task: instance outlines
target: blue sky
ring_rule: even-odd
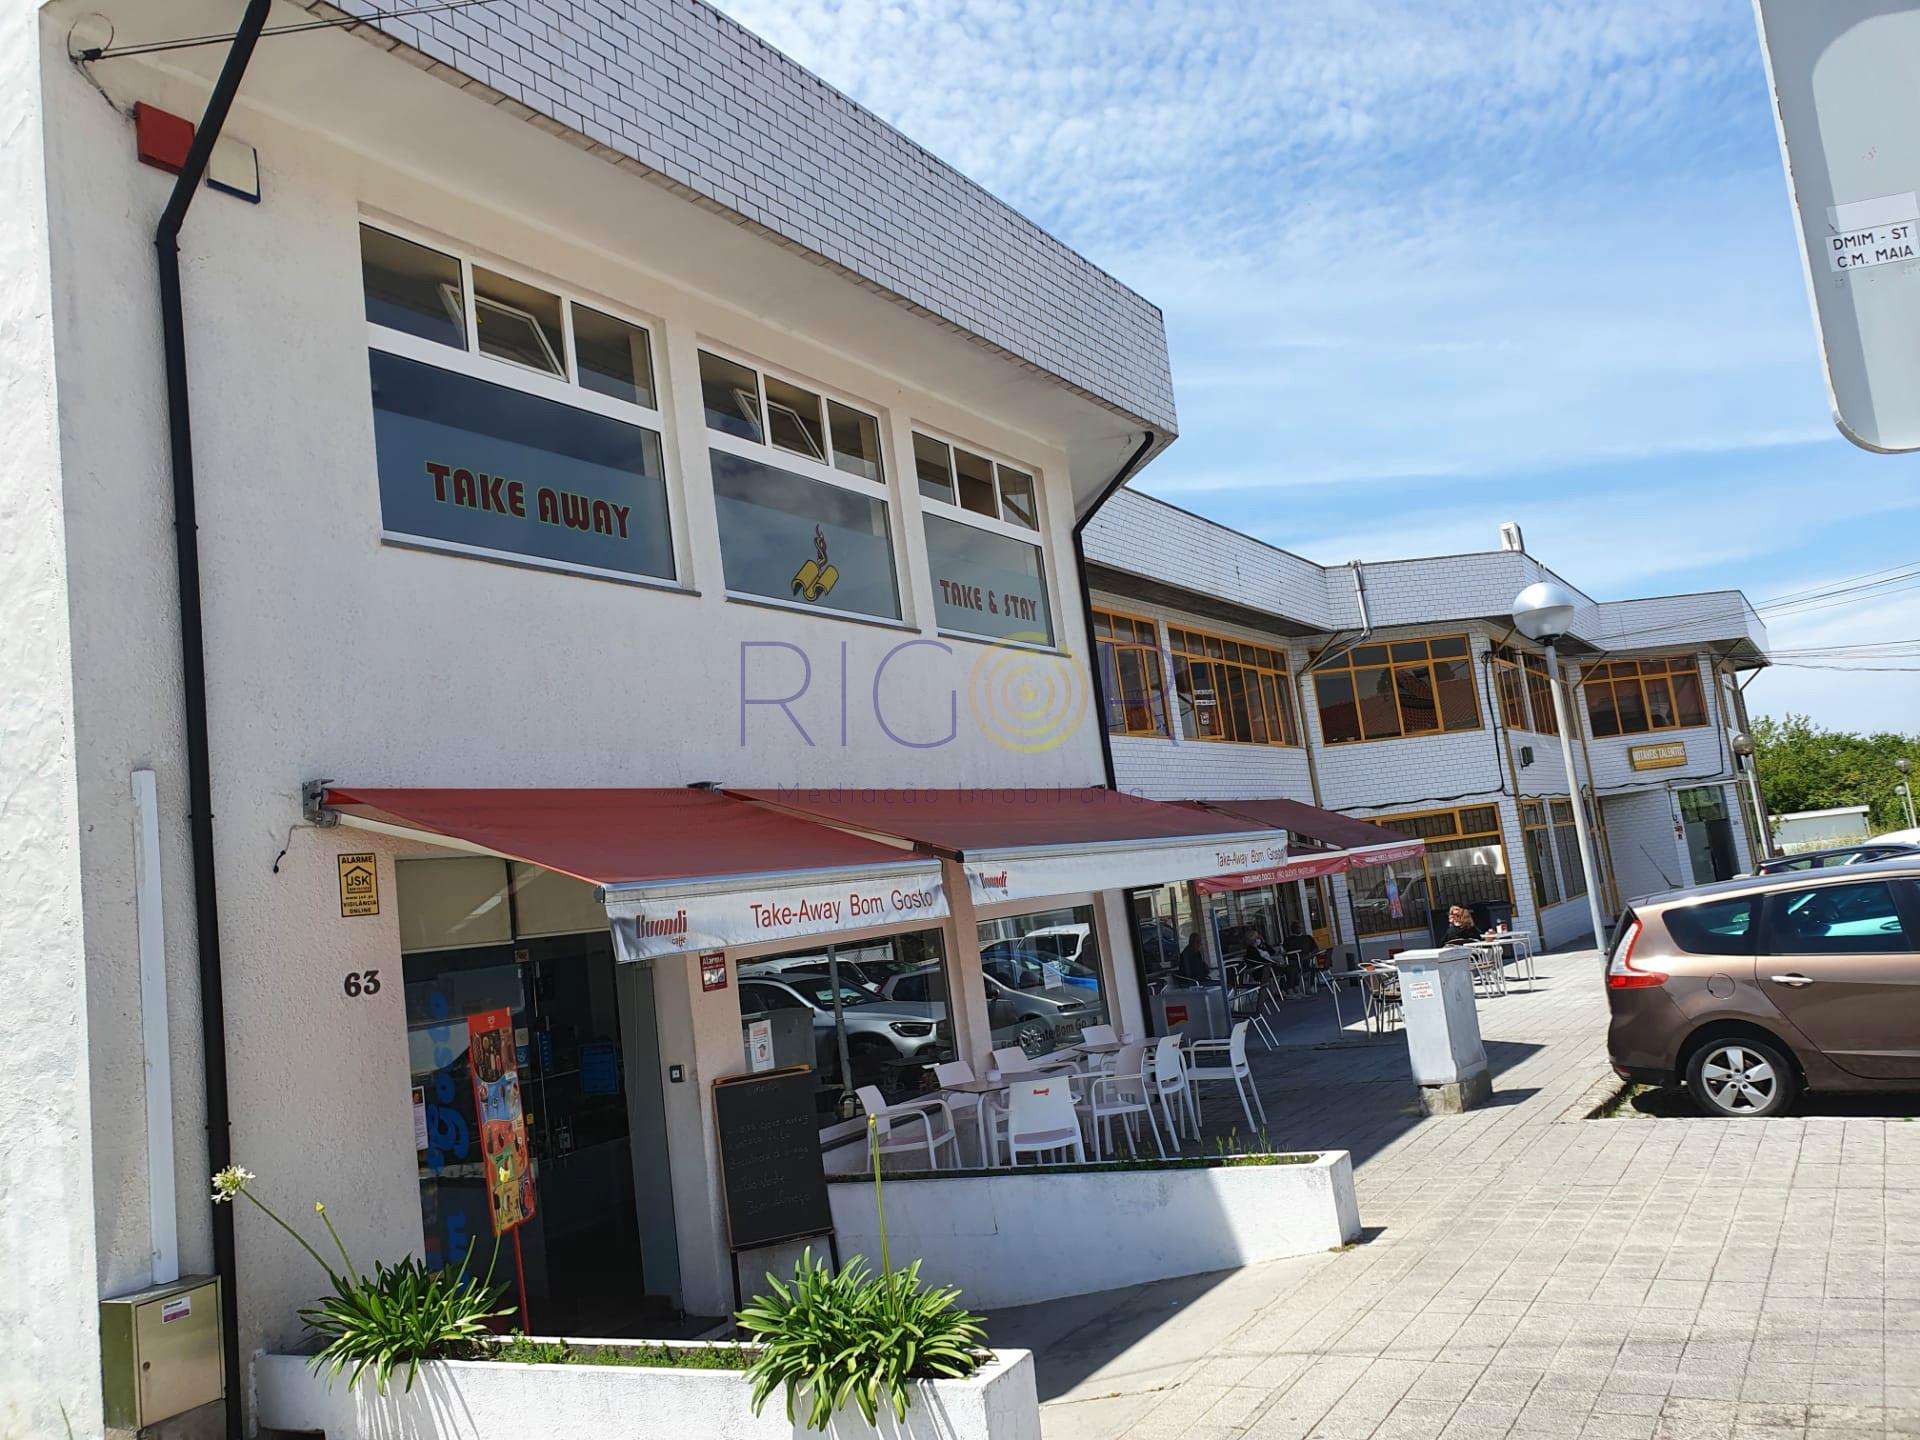
[[[1325,563],[1494,547],[1500,520],[1519,520],[1532,552],[1601,599],[1735,585],[1756,601],[1920,558],[1920,457],[1868,456],[1831,426],[1748,0],[1168,0],[721,0],[726,10],[1162,306],[1170,335],[1182,438],[1140,478],[1141,488]],[[1759,712],[1803,711],[1834,727],[1920,729],[1920,675],[1778,668],[1748,691]],[[1776,645],[1827,645],[1920,636],[1920,590],[1773,621]]]

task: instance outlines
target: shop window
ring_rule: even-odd
[[[1173,657],[1173,679],[1183,738],[1271,745],[1299,744],[1286,654],[1272,647],[1169,625],[1168,635]]]
[[[1358,934],[1368,935],[1427,930],[1431,916],[1443,915],[1456,903],[1484,913],[1492,905],[1511,905],[1513,898],[1497,806],[1483,805],[1408,815],[1367,817],[1375,823],[1427,842],[1422,860],[1356,869],[1348,873]]]
[[[1468,643],[1465,635],[1359,645],[1334,656],[1315,669],[1316,695],[1325,742],[1331,744],[1478,729],[1481,721]]]
[[[377,349],[369,357],[383,531],[389,539],[612,576],[672,580],[675,572],[664,467],[658,431]]]
[[[389,542],[622,579],[674,580],[675,573],[659,416],[654,401],[647,329],[567,299],[556,289],[536,285],[365,224],[361,243],[383,534]]]
[[[936,622],[941,630],[1043,645],[1051,645],[1055,639],[1040,547],[940,515],[927,514],[924,520]]]
[[[941,931],[932,929],[835,947],[832,960],[822,946],[740,962],[737,970],[743,1046],[750,1065],[755,1024],[764,1024],[775,1065],[805,1064],[816,1072],[817,1109],[823,1116],[852,1113],[852,1092],[871,1084],[891,1101],[932,1088],[932,1066],[954,1057],[950,994]],[[848,1071],[842,1075],[841,1053],[845,1053]]]
[[[1555,852],[1553,832],[1542,804],[1536,800],[1522,799],[1519,804],[1524,842],[1535,904],[1542,908],[1560,903],[1561,893],[1554,865]]]
[[[561,379],[566,378],[566,366],[562,358],[565,347],[559,296],[474,265],[473,276],[478,347],[481,352]]]
[[[726,585],[729,592],[801,604],[813,608],[891,619],[901,616],[886,503],[868,492],[806,476],[728,451],[714,449],[710,457]]]
[[[1555,799],[1550,802],[1550,818],[1566,896],[1570,899],[1582,897],[1588,892],[1588,880],[1581,859],[1571,803],[1567,800]]]
[[[576,302],[571,309],[579,383],[590,390],[651,409],[656,406],[651,358],[646,330]]]
[[[1595,738],[1648,733],[1675,728],[1706,725],[1707,719],[1704,690],[1695,658],[1687,654],[1632,661],[1603,662],[1585,667],[1582,680],[1591,730]]]
[[[945,632],[1045,645],[1054,643],[1043,550],[1028,537],[1040,527],[1038,489],[1034,474],[917,431],[913,438],[917,481],[924,501],[925,530],[932,572],[936,623]]]
[[[466,312],[461,262],[455,257],[365,225],[361,231],[362,264],[366,319],[372,324],[462,350],[467,346]]]
[[[1094,612],[1095,639],[1107,712],[1106,721],[1109,734],[1166,737],[1170,735],[1160,649],[1154,621],[1106,611]]]
[[[976,927],[994,1049],[1020,1045],[1029,1055],[1039,1055],[1076,1042],[1087,1025],[1106,1023],[1109,1012],[1092,906],[1077,906],[980,921]]]

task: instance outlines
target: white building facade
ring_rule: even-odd
[[[1513,630],[1511,603],[1528,584],[1558,577],[1521,548],[1378,564],[1321,566],[1142,495],[1125,490],[1088,525],[1086,546],[1117,784],[1154,799],[1286,798],[1328,808],[1427,840],[1425,858],[1332,876],[1228,917],[1270,926],[1304,920],[1320,941],[1368,958],[1427,942],[1430,921],[1458,902],[1558,946],[1592,932],[1571,809],[1576,788],[1593,816],[1602,913],[1612,915],[1631,897],[1736,875],[1766,851],[1731,737],[1747,728],[1740,686],[1765,661],[1766,631],[1738,591],[1598,603],[1586,596],[1560,653],[1571,696],[1574,778],[1565,772],[1542,650]]]
[[[21,1080],[6,1098],[0,1428],[35,1435],[102,1429],[97,1300],[217,1266],[209,1047],[223,1055],[232,1156],[286,1215],[323,1200],[355,1258],[455,1260],[486,1233],[491,1193],[464,1061],[478,1016],[501,1014],[538,1180],[522,1230],[537,1327],[606,1334],[731,1308],[710,1085],[749,1066],[758,1034],[781,1061],[852,1067],[822,1092],[824,1122],[856,1079],[906,1087],[941,1053],[983,1063],[996,1044],[1065,1041],[1099,1017],[1139,1028],[1121,896],[1058,854],[1084,821],[1044,833],[1045,866],[968,867],[958,844],[898,816],[822,817],[849,794],[984,796],[990,815],[1103,784],[1074,533],[1110,489],[1174,438],[1163,323],[1156,308],[716,12],[694,3],[495,3],[355,26],[297,27],[387,7],[274,4],[180,238],[213,844],[193,837],[189,702],[155,228],[228,46],[166,47],[241,24],[241,0],[61,0],[7,9],[7,381],[18,430],[0,491],[9,525],[5,787],[11,807],[5,949],[18,984],[4,1031]],[[236,1350],[292,1345],[322,1276],[263,1216],[237,1206]],[[1258,826],[1132,810],[1110,824],[1141,874],[1213,871],[1208,836],[1243,839]],[[845,1058],[776,1012],[823,1004],[814,971],[828,944],[890,1001]],[[1071,995],[1000,996],[980,955],[1046,931]],[[204,1009],[209,928],[224,986],[224,1027]],[[788,902],[796,873],[835,898]],[[725,916],[686,916],[723,892]]]

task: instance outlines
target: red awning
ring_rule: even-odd
[[[1285,798],[1195,801],[1194,807],[1223,816],[1282,827],[1297,841],[1324,848],[1296,850],[1287,864],[1258,871],[1208,877],[1197,882],[1200,891],[1213,893],[1302,880],[1362,867],[1419,858],[1424,850],[1424,841],[1383,826]]]
[[[1009,787],[968,789],[802,788],[729,792],[761,804],[869,834],[893,837],[962,864],[977,903],[1174,882],[1207,875],[1269,867],[1286,861],[1286,835],[1263,823],[1185,805],[1156,802],[1099,787]]]
[[[601,886],[624,959],[896,923],[901,918],[938,919],[948,911],[938,863],[906,850],[710,791],[685,788],[611,789],[378,789],[330,787],[323,802],[349,825],[452,848],[517,859]]]

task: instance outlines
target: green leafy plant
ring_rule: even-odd
[[[884,1404],[903,1422],[913,1398],[911,1380],[962,1377],[975,1373],[986,1360],[984,1329],[977,1316],[956,1306],[959,1289],[924,1286],[918,1259],[901,1272],[892,1269],[887,1243],[876,1127],[869,1119],[869,1136],[882,1267],[875,1275],[863,1257],[854,1257],[837,1274],[806,1250],[789,1283],[767,1276],[771,1290],[738,1313],[739,1324],[758,1338],[760,1349],[747,1374],[754,1383],[752,1403],[757,1415],[775,1390],[784,1386],[788,1420],[796,1420],[796,1406],[806,1397],[808,1427],[824,1431],[834,1415],[851,1402],[871,1426]]]
[[[347,1371],[350,1390],[369,1370],[382,1394],[395,1369],[406,1365],[405,1387],[410,1390],[423,1360],[473,1358],[485,1353],[491,1322],[514,1312],[497,1306],[506,1286],[494,1283],[492,1260],[484,1279],[474,1280],[467,1275],[472,1249],[456,1271],[431,1271],[412,1255],[393,1267],[377,1262],[372,1277],[358,1271],[320,1201],[314,1208],[340,1256],[342,1268],[336,1269],[298,1232],[250,1189],[255,1176],[237,1165],[213,1175],[215,1203],[231,1203],[243,1196],[305,1249],[328,1277],[332,1292],[298,1314],[321,1346],[309,1362],[313,1369],[333,1377]]]

